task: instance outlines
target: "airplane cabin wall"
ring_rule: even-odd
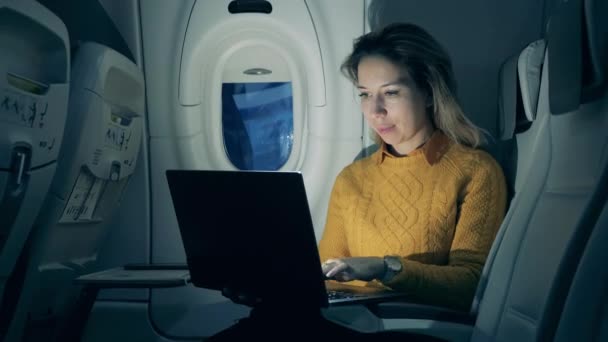
[[[148,120],[146,116],[140,152],[137,161],[136,169],[126,188],[121,200],[121,204],[111,222],[112,228],[100,249],[97,260],[99,269],[106,269],[136,262],[143,263],[150,262],[150,231],[151,227],[150,216],[150,199],[149,176],[150,169],[148,144],[149,138]],[[140,69],[144,70],[144,54],[142,42],[140,16],[140,0],[124,0],[120,1],[108,0],[97,0],[101,5],[124,40],[135,62]],[[110,289],[99,292],[98,300],[110,302],[124,300],[132,301],[149,300],[149,291],[145,289]]]
[[[134,58],[137,65],[143,68],[142,55],[141,30],[139,16],[139,0],[125,0],[121,1],[109,0],[99,0],[100,3],[113,22],[128,46]]]
[[[161,0],[148,0],[141,3],[143,42],[147,82],[152,192],[152,262],[185,262],[185,257],[164,172],[168,169],[235,169],[226,158],[217,120],[221,107],[209,104],[218,100],[218,88],[221,82],[214,67],[221,64],[225,56],[213,49],[215,37],[223,35],[230,36],[231,32],[220,32],[221,27],[230,27],[231,16],[227,14],[228,0],[214,3],[186,1],[172,2]],[[258,19],[268,19],[268,27],[283,27],[283,37],[291,38],[286,43],[289,48],[309,50],[304,56],[318,60],[300,60],[301,65],[293,66],[305,70],[304,80],[317,83],[294,84],[294,116],[300,110],[297,106],[299,97],[305,108],[301,148],[291,151],[298,158],[279,170],[297,170],[303,173],[318,239],[322,231],[329,193],[336,175],[345,165],[352,161],[362,147],[362,119],[353,88],[339,73],[339,65],[351,48],[352,40],[363,33],[363,1],[344,0],[328,2],[320,0],[300,1],[272,1],[274,16],[240,14],[243,22],[253,26],[262,25]],[[150,307],[151,320],[158,329],[168,336],[203,336],[211,334],[232,323],[234,319],[247,314],[247,309],[229,302],[216,291],[190,287],[174,289],[152,290]],[[289,17],[295,14],[302,20],[308,12],[312,21],[307,29],[297,30],[289,25]],[[243,31],[243,39],[258,42],[272,39],[273,36],[253,38]],[[297,61],[300,56],[289,55],[289,50],[285,58],[290,62]],[[310,28],[312,35],[297,37]],[[314,52],[318,48],[321,56],[315,57]],[[231,36],[237,46],[239,37]],[[176,24],[159,26],[159,22]],[[205,317],[206,324],[201,324],[201,317]],[[274,41],[266,42],[271,48]],[[204,207],[200,219],[204,220]]]

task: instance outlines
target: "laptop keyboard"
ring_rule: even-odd
[[[358,294],[350,292],[344,291],[332,290],[328,290],[327,292],[328,298],[329,300],[348,299],[362,297],[366,296],[363,294]]]

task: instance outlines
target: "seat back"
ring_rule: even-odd
[[[18,272],[25,261],[31,229],[47,193],[56,170],[56,163],[63,137],[67,113],[70,67],[69,39],[66,27],[60,19],[34,1],[2,1],[0,5],[0,44],[2,51],[0,55],[0,302],[0,339],[5,333],[10,315],[16,303],[11,296],[12,289],[19,288],[23,277],[23,272]]]
[[[73,286],[73,279],[83,274],[97,271],[95,264],[97,252],[110,228],[109,224],[120,203],[121,196],[135,168],[142,137],[145,92],[143,74],[133,62],[115,51],[97,43],[88,42],[79,46],[75,53],[68,120],[63,149],[58,162],[57,173],[45,202],[45,206],[36,220],[32,250],[25,283],[8,337],[19,340],[25,331],[25,340],[37,340],[54,336],[63,320],[69,313],[78,295],[78,289]]]
[[[608,260],[608,210],[608,206],[604,205],[602,212],[590,235],[578,267],[574,276],[570,290],[567,296],[559,324],[554,336],[546,336],[553,341],[560,342],[577,341],[598,342],[608,340],[608,297],[605,292],[608,287],[608,269],[605,265],[605,260]]]
[[[477,315],[482,298],[487,285],[490,270],[502,241],[514,215],[518,215],[527,209],[522,207],[521,196],[532,196],[532,190],[528,189],[522,194],[523,181],[528,178],[532,170],[533,156],[542,147],[535,143],[543,125],[543,117],[549,114],[544,112],[537,118],[538,99],[540,90],[541,73],[546,49],[546,42],[542,39],[531,43],[520,52],[507,59],[503,64],[500,71],[499,96],[499,137],[505,149],[504,153],[508,155],[507,162],[502,163],[510,194],[510,206],[496,236],[483,269],[471,309],[472,315]]]
[[[608,57],[608,24],[599,18],[608,12],[608,3],[604,1],[584,0],[579,4],[575,3],[566,5],[556,15],[558,22],[566,22],[575,30],[556,30],[548,37],[556,52],[548,57],[564,65],[580,65],[580,68],[574,68],[568,74],[557,68],[550,73],[560,75],[550,86],[555,92],[550,95],[550,105],[552,113],[556,115],[571,115],[574,110],[588,117],[590,122],[607,123],[608,119],[601,119],[608,116]],[[544,341],[553,341],[555,331],[560,319],[566,297],[569,293],[578,264],[594,228],[601,229],[596,223],[608,197],[608,151],[603,150],[594,165],[589,165],[599,171],[592,170],[589,175],[596,177],[595,190],[590,202],[586,207],[579,225],[564,254],[556,278],[549,292],[550,300],[547,310],[541,321],[541,332],[540,339]],[[579,107],[574,100],[564,102],[562,95],[578,94]],[[577,81],[582,85],[573,92],[571,85]],[[578,49],[584,53],[575,53]],[[578,129],[574,126],[569,129]]]
[[[581,72],[583,63],[556,56],[555,48],[561,54],[584,55],[583,45],[571,44],[569,35],[555,34],[564,30],[576,30],[569,19],[578,14],[574,9],[583,9],[581,1],[571,1],[559,4],[549,26],[546,58],[542,71],[537,116],[533,125],[537,124],[537,133],[530,142],[530,173],[522,180],[520,196],[515,196],[519,210],[513,210],[514,202],[503,236],[491,265],[472,338],[472,341],[504,340],[532,341],[543,337],[548,326],[545,321],[554,306],[555,298],[550,288],[560,279],[559,275],[565,264],[579,262],[575,258],[564,260],[582,228],[590,223],[586,208],[595,205],[596,192],[606,190],[598,188],[604,165],[598,161],[605,160],[608,142],[608,114],[605,96],[580,107],[582,82],[574,83],[570,80],[566,84],[550,80],[555,76],[560,81],[560,73]],[[556,107],[552,101],[551,92],[567,89],[566,94],[578,94],[578,101]],[[569,45],[569,49],[563,49],[563,44]]]

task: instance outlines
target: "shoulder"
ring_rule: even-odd
[[[502,168],[494,158],[487,152],[477,148],[473,148],[454,143],[446,155],[446,159],[450,161],[458,171],[462,175],[468,178],[471,177],[484,175],[486,177],[497,177],[502,178],[504,177]]]
[[[364,158],[357,160],[349,164],[342,169],[338,174],[335,181],[335,185],[339,187],[345,187],[347,188],[358,187],[362,184],[365,179],[369,177],[369,173],[373,171],[376,167],[376,164],[372,156],[369,156]]]
[[[502,168],[499,164],[488,152],[478,149],[457,145],[454,149],[452,158],[458,166],[463,175],[461,184],[462,186],[459,196],[463,203],[469,202],[474,206],[481,205],[476,210],[484,206],[488,205],[492,208],[491,213],[503,218],[505,210],[508,196],[506,181]]]
[[[373,155],[357,160],[348,165],[339,173],[338,177],[352,177],[356,178],[364,176],[364,174],[374,169],[376,166],[374,155]]]

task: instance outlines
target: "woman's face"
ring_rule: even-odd
[[[358,65],[358,82],[357,87],[360,92],[361,108],[368,123],[386,144],[390,145],[398,153],[404,155],[410,152],[428,139],[433,130],[432,124],[426,112],[427,95],[418,88],[407,72],[383,57],[369,56],[363,58]]]

